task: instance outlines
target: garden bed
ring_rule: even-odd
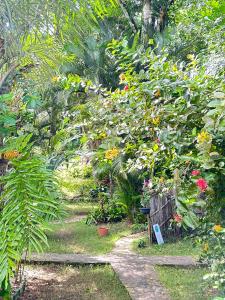
[[[30,299],[35,300],[56,300],[60,299],[67,300],[77,299],[82,300],[93,300],[91,299],[100,300],[129,300],[130,298],[126,290],[120,282],[116,275],[109,266],[99,267],[82,267],[78,268],[65,266],[46,265],[48,266],[26,266],[27,287],[23,296],[18,299],[22,300],[26,300]]]

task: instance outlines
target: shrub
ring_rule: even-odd
[[[92,224],[92,223],[96,224],[101,223],[115,222],[119,222],[123,220],[123,219],[127,217],[127,210],[126,206],[122,203],[117,202],[113,202],[108,204],[102,209],[103,208],[97,208],[90,212],[87,218],[86,223],[88,224]]]
[[[201,259],[205,262],[210,266],[209,273],[204,276],[204,278],[209,284],[209,285],[219,293],[219,296],[225,296],[225,229],[220,225],[216,224],[207,224],[201,233],[199,240],[200,243],[202,244],[203,250],[201,257]]]
[[[137,224],[133,224],[131,227],[132,232],[133,234],[136,233],[142,232],[147,230],[147,226],[149,226],[145,223],[146,224],[141,224],[135,223]]]
[[[138,242],[138,248],[145,248],[147,245],[146,240],[142,239],[141,238]]]

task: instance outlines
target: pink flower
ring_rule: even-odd
[[[200,175],[200,171],[198,170],[193,170],[191,174],[192,176],[196,176]]]
[[[183,219],[183,217],[182,216],[178,214],[174,214],[173,217],[174,221],[177,223],[181,223]]]
[[[197,185],[201,192],[205,192],[206,188],[207,190],[208,185],[205,179],[201,178],[196,181],[196,185]]]
[[[128,91],[129,90],[129,86],[127,84],[124,88],[124,91]]]

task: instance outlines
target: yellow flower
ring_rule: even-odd
[[[59,76],[56,76],[52,77],[52,82],[59,82],[60,78]]]
[[[204,131],[200,132],[202,133],[199,133],[197,138],[198,142],[199,143],[201,144],[205,142],[210,142],[211,140],[211,136],[208,132]]]
[[[124,83],[122,82],[126,81],[126,77],[124,73],[122,73],[119,75],[120,83]]]
[[[109,160],[111,160],[118,156],[119,152],[119,149],[115,148],[108,150],[105,152],[105,158]]]
[[[164,177],[160,177],[159,181],[160,183],[164,183],[165,179]]]
[[[154,94],[155,97],[158,98],[161,96],[161,92],[159,88],[158,90],[155,91]]]
[[[193,61],[195,58],[196,57],[192,54],[188,54],[187,57],[189,60]]]
[[[205,243],[203,249],[206,253],[209,249],[209,247],[208,243]]]
[[[121,90],[119,89],[117,89],[113,92],[116,94],[120,94]]]
[[[160,121],[160,117],[154,117],[156,118],[152,118],[152,123],[157,126],[158,124],[159,126]]]
[[[156,152],[159,148],[158,144],[154,144],[153,149],[154,152]]]
[[[213,230],[219,233],[220,232],[224,229],[223,228],[221,225],[215,225],[213,228]]]
[[[177,66],[175,64],[172,66],[172,70],[175,72],[179,71],[178,70]]]
[[[104,132],[103,132],[99,134],[99,138],[102,139],[106,138],[107,136],[108,135]]]
[[[16,150],[11,150],[7,151],[2,154],[2,158],[8,160],[10,160],[18,157],[19,156],[19,152]]]

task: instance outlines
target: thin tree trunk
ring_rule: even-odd
[[[0,176],[4,176],[6,172],[8,163],[8,161],[1,157],[1,154],[0,156]],[[3,146],[3,139],[0,135],[0,148],[4,147]],[[1,183],[0,185],[0,194],[1,194],[3,190],[3,186]]]
[[[145,45],[148,46],[148,42],[150,38],[153,38],[154,34],[154,33],[163,31],[167,25],[168,21],[168,10],[170,6],[174,3],[174,0],[169,0],[165,1],[162,5],[153,5],[154,0],[143,0],[143,9],[142,14],[143,22],[142,35],[142,39]]]
[[[124,0],[119,0],[119,4],[124,15],[127,19],[130,26],[134,34],[136,34],[138,32],[138,28],[133,17],[129,14],[129,11],[128,11],[126,6],[124,2],[122,1]]]

